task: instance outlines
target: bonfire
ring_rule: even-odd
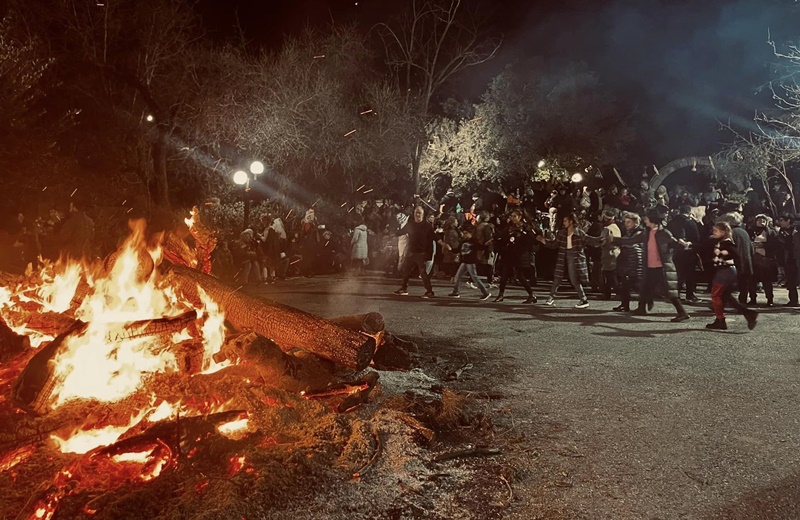
[[[115,490],[142,488],[171,472],[191,470],[196,493],[202,493],[211,480],[246,473],[256,479],[258,472],[247,458],[253,449],[281,444],[281,433],[304,406],[305,420],[317,420],[321,411],[345,412],[363,404],[377,380],[374,372],[364,379],[346,382],[369,365],[378,347],[393,342],[383,331],[383,320],[379,313],[328,320],[248,295],[209,276],[210,254],[216,242],[214,232],[201,223],[196,211],[185,221],[194,239],[194,248],[172,234],[147,238],[144,221],[131,222],[131,234],[120,249],[100,263],[59,261],[22,276],[0,274],[0,417],[0,474],[21,483],[16,494],[28,497],[17,518],[42,519],[98,514]],[[31,480],[50,470],[42,483]]]

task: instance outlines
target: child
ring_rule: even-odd
[[[725,304],[728,303],[739,311],[747,321],[748,329],[754,330],[757,320],[757,312],[748,309],[736,299],[732,297],[732,293],[737,284],[737,276],[736,265],[739,260],[736,247],[731,238],[731,226],[725,222],[717,222],[712,229],[713,237],[718,242],[714,245],[712,262],[714,269],[714,275],[712,285],[712,304],[716,317],[714,322],[706,326],[706,329],[727,330],[724,311]]]
[[[484,301],[492,296],[478,276],[476,268],[477,260],[477,252],[485,246],[478,244],[473,235],[473,229],[469,227],[465,227],[462,231],[462,239],[460,249],[460,264],[456,274],[453,290],[449,296],[455,298],[461,297],[459,291],[461,282],[466,273],[480,290],[482,295],[481,300]],[[450,246],[443,244],[444,248],[450,248]]]

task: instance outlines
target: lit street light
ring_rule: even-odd
[[[148,114],[146,117],[146,121],[151,122],[155,121],[154,120],[154,116],[152,114]]]
[[[259,175],[263,173],[265,169],[264,164],[259,161],[255,161],[251,163],[250,168],[250,172],[255,175]]]
[[[572,182],[577,184],[583,181],[583,175],[580,173],[576,173],[572,175],[571,180]]]
[[[242,186],[247,184],[249,180],[249,176],[246,172],[242,170],[237,170],[233,175],[233,179],[234,183],[238,185],[242,185]]]
[[[537,166],[538,168],[542,168],[546,165],[546,161],[543,159],[539,161]]]

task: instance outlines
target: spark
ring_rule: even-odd
[[[130,213],[133,209],[134,208],[129,208],[126,213]]]
[[[48,187],[46,185],[42,190],[43,192],[47,190]]]
[[[293,210],[294,209],[290,209],[285,218],[288,219],[291,214],[292,214]]]
[[[356,129],[354,129],[349,132],[345,134],[344,133],[344,137],[347,137],[355,133],[356,131]]]
[[[76,189],[71,193],[70,197],[73,197],[78,190],[78,188],[74,188]]]
[[[352,212],[355,208],[355,206],[351,208],[348,210],[348,213]]]
[[[360,112],[360,115],[365,115],[373,112],[373,109],[371,109],[364,111]]]
[[[481,116],[479,116],[474,118],[470,120],[469,121],[469,122],[473,122],[478,121],[483,119],[483,117]]]
[[[361,185],[360,187],[356,189],[356,192],[358,192],[365,187],[365,185]]]
[[[347,201],[346,201],[339,206],[341,207],[345,207],[347,205]]]
[[[323,54],[321,55],[317,55],[313,56],[313,59],[321,59],[327,57]]]
[[[126,198],[122,203],[123,206],[126,204],[127,200]]]
[[[296,263],[300,262],[301,259],[297,259],[293,261],[288,265],[292,265]]]
[[[324,247],[327,247],[330,241],[327,241]]]
[[[371,189],[365,191],[364,194],[370,193],[371,192],[375,190],[371,188]]]
[[[318,198],[312,205],[311,207],[313,208],[321,199],[322,198]]]

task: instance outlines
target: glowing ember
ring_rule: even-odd
[[[112,456],[111,460],[118,463],[127,462],[134,462],[142,464],[146,463],[149,459],[153,451],[146,451],[142,452],[124,453]]]
[[[229,438],[237,438],[242,436],[247,431],[249,420],[247,417],[219,425],[217,429],[219,433]]]
[[[245,455],[240,455],[238,456],[234,456],[229,459],[229,466],[228,475],[232,477],[238,473],[244,468],[246,461]]]

